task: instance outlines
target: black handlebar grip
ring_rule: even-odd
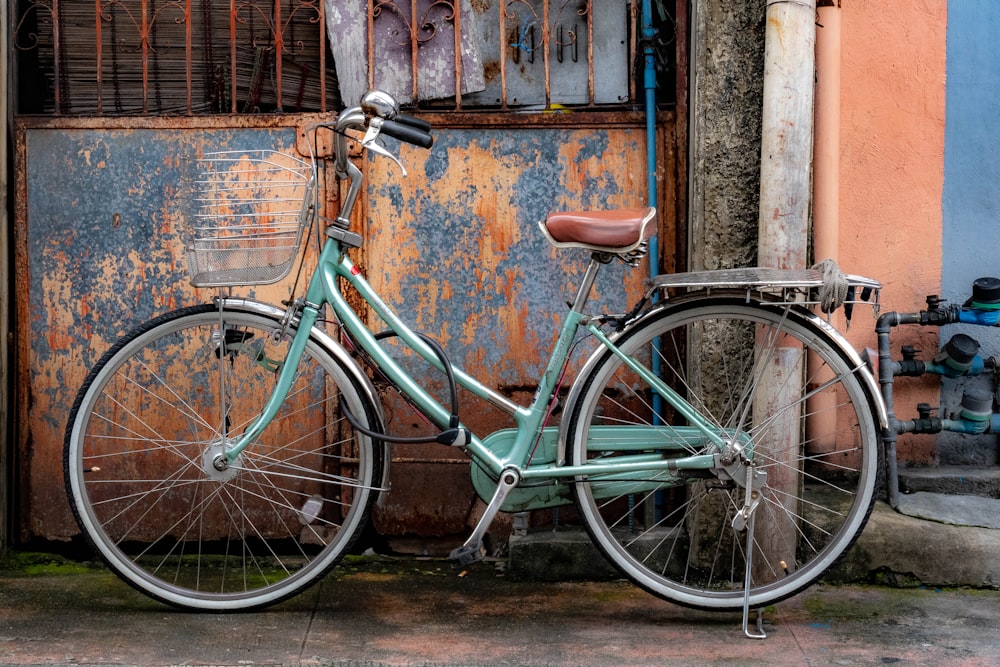
[[[432,128],[430,123],[422,119],[412,116],[404,114],[398,114],[392,119],[396,122],[416,128],[428,133],[430,132]]]
[[[390,136],[405,142],[424,148],[430,148],[433,144],[433,136],[427,131],[402,123],[396,121],[384,120],[381,126],[381,131]]]

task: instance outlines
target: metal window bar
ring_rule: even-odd
[[[636,23],[639,11],[639,2],[596,2],[592,0],[502,0],[498,3],[474,3],[467,0],[368,0],[367,51],[367,86],[380,88],[385,80],[399,80],[399,69],[406,69],[408,98],[433,108],[496,107],[506,109],[530,107],[549,109],[555,104],[589,107],[619,105],[635,99],[635,84],[630,70],[637,50]],[[454,40],[446,64],[454,74],[448,98],[437,99],[428,92],[429,65],[426,54],[434,41],[449,36]],[[488,89],[469,94],[464,77],[469,50],[475,50],[484,73]],[[614,61],[615,95],[597,90],[602,75],[594,70],[599,57],[603,68]],[[554,91],[553,82],[559,83],[568,71],[581,79],[582,94],[568,97],[565,90]],[[465,25],[482,39],[470,43],[462,33]],[[434,70],[446,63],[434,62]]]
[[[193,114],[291,110],[326,111],[330,108],[325,17],[323,0],[233,0],[223,3],[207,0],[25,0],[18,4],[13,29],[13,44],[18,55],[38,60],[37,70],[19,69],[19,76],[46,81],[49,90],[47,103],[29,112],[80,115],[143,115],[169,113]]]
[[[22,0],[14,6],[13,43],[18,53],[38,60],[38,68],[18,70],[28,81],[47,80],[49,91],[46,103],[27,112],[74,115],[119,115],[241,113],[264,111],[327,111],[340,106],[334,73],[327,68],[328,45],[325,0],[231,0],[227,3],[208,0]],[[368,0],[361,33],[367,37],[367,63],[383,63],[391,50],[404,52],[401,67],[409,69],[405,90],[419,105],[441,111],[479,108],[550,109],[557,105],[587,108],[618,107],[638,98],[631,68],[637,49],[638,2],[598,2],[594,0],[503,0],[487,3],[464,0]],[[451,79],[447,96],[427,99],[430,79]],[[475,75],[486,81],[486,89],[469,92],[466,80]],[[378,67],[368,66],[368,85],[380,86]],[[472,36],[477,36],[478,60],[466,60]]]

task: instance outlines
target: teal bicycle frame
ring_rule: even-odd
[[[590,463],[585,466],[558,465],[554,460],[545,460],[528,467],[527,462],[542,429],[551,397],[568,358],[573,341],[581,327],[643,377],[672,406],[688,419],[691,427],[601,427],[609,431],[616,430],[619,442],[632,443],[636,450],[665,449],[690,447],[693,440],[704,441],[723,447],[727,438],[680,396],[636,360],[620,351],[598,325],[572,307],[565,317],[555,346],[530,406],[523,408],[457,368],[452,369],[459,385],[509,413],[515,420],[517,434],[509,451],[500,456],[475,435],[466,446],[471,455],[495,474],[512,467],[518,469],[523,479],[548,479],[643,471],[652,472],[682,469],[706,469],[715,466],[714,456],[709,454],[667,460],[659,454],[637,454],[633,459],[604,464]],[[299,318],[297,331],[278,376],[276,386],[260,416],[225,453],[230,463],[262,433],[283,403],[312,328],[316,323],[323,304],[329,304],[350,338],[371,357],[382,372],[412,400],[434,423],[443,428],[450,418],[449,411],[415,381],[379,343],[346,301],[337,283],[341,278],[347,281],[401,340],[429,363],[440,369],[441,363],[434,351],[411,329],[407,326],[377,294],[343,250],[339,241],[329,237],[324,245]],[[596,271],[592,266],[576,300],[585,300]]]
[[[637,478],[659,477],[652,484],[659,485],[676,477],[677,470],[709,469],[718,465],[716,454],[702,454],[684,457],[664,456],[664,452],[690,451],[696,443],[701,451],[720,451],[734,439],[702,416],[694,407],[637,360],[622,352],[594,320],[582,313],[601,263],[594,257],[564,320],[553,350],[530,406],[526,407],[516,404],[456,367],[451,368],[457,384],[513,416],[517,429],[498,432],[514,437],[512,443],[501,453],[488,436],[484,441],[475,435],[464,445],[470,455],[496,479],[506,470],[517,470],[517,478],[525,482],[614,475],[614,481],[630,484],[634,490]],[[329,305],[352,341],[367,353],[376,366],[437,426],[444,429],[452,415],[424,388],[382,347],[343,296],[338,281],[343,278],[404,343],[435,368],[445,370],[436,352],[383,301],[347,255],[340,239],[346,236],[347,219],[361,185],[361,174],[355,165],[338,161],[338,177],[353,180],[341,213],[325,240],[300,312],[296,331],[273,391],[261,414],[249,428],[226,448],[226,460],[231,463],[262,434],[283,403],[311,332],[324,306]],[[605,463],[591,462],[581,466],[566,465],[552,453],[533,456],[537,442],[556,433],[557,427],[544,428],[551,399],[570,354],[573,342],[581,329],[593,336],[607,350],[617,356],[653,388],[662,399],[684,417],[690,426],[601,426],[599,435],[616,439],[616,448],[633,447],[637,454]]]

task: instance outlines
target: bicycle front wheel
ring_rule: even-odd
[[[65,438],[64,465],[68,495],[81,529],[116,575],[153,598],[188,609],[226,611],[259,608],[292,596],[317,580],[351,548],[366,521],[381,475],[381,445],[354,430],[342,416],[345,408],[373,430],[380,428],[375,409],[341,359],[334,359],[314,333],[310,338],[284,405],[263,433],[228,467],[218,463],[221,454],[257,416],[274,385],[295,330],[282,331],[280,320],[264,315],[203,305],[172,312],[143,325],[119,341],[90,372],[73,406]]]
[[[879,438],[874,409],[876,399],[859,366],[808,313],[788,306],[747,301],[744,295],[705,297],[668,306],[622,334],[617,343],[623,352],[651,369],[700,413],[725,444],[713,444],[620,358],[607,351],[584,376],[580,397],[571,413],[569,437],[574,465],[666,457],[678,460],[694,454],[725,454],[735,465],[654,473],[607,474],[579,479],[575,485],[578,507],[594,543],[626,576],[653,594],[686,606],[718,610],[742,609],[747,585],[751,607],[760,607],[797,593],[819,578],[856,539],[871,512],[877,484]],[[755,494],[746,493],[746,471],[765,481]],[[736,518],[751,504],[754,523]],[[746,581],[748,545],[752,545],[750,582]],[[639,446],[621,435],[642,432]],[[641,432],[619,428],[643,426]]]

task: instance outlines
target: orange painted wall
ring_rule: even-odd
[[[942,0],[917,0],[903,3],[878,0],[844,0],[841,11],[840,207],[839,262],[845,271],[875,277],[883,283],[882,297],[883,311],[914,312],[923,309],[926,294],[938,294],[941,288],[942,247],[942,197],[944,160],[947,3]],[[896,384],[896,413],[903,420],[916,416],[916,402],[938,403],[938,383],[932,378],[925,381],[904,380]],[[932,463],[936,452],[934,437],[901,437],[898,448],[900,462]],[[913,344],[927,352],[937,349],[937,330],[910,328],[893,336],[894,358],[902,344]],[[859,313],[848,335],[857,348],[875,347],[874,319]]]

